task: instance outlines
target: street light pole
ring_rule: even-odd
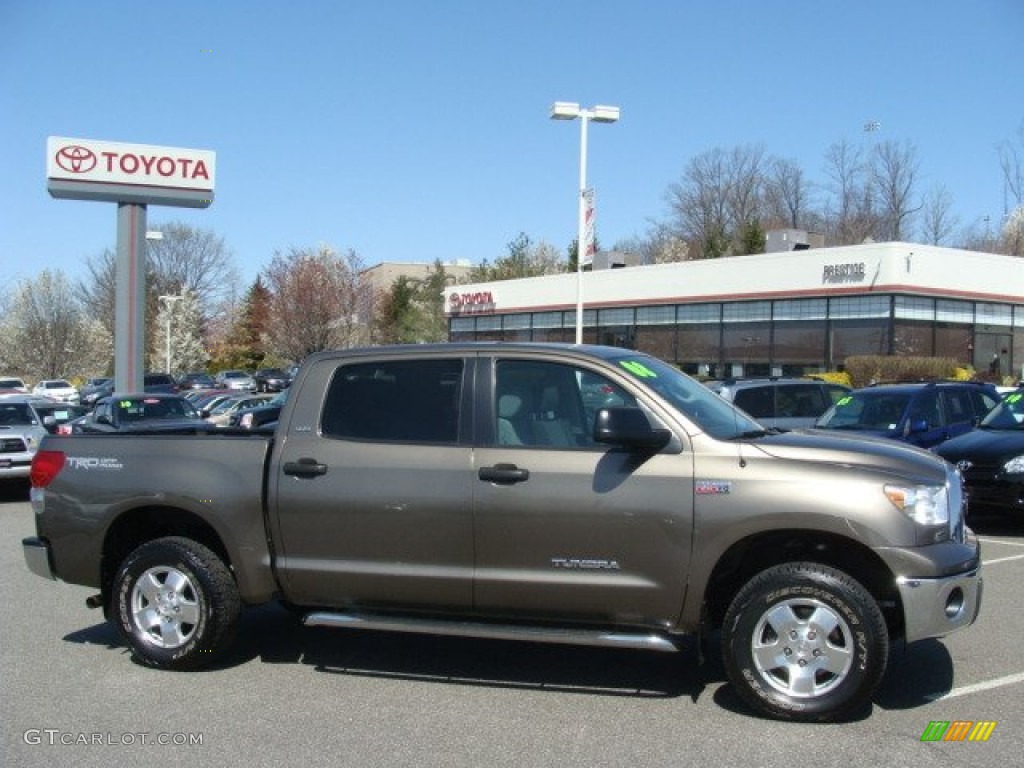
[[[568,102],[555,102],[550,109],[550,119],[569,120],[580,118],[581,124],[579,189],[577,243],[577,294],[575,344],[580,345],[583,340],[583,263],[587,248],[586,241],[586,200],[587,126],[589,121],[612,123],[618,121],[620,114],[619,107],[598,105],[591,109],[581,109],[578,103]]]
[[[165,333],[166,361],[166,373],[170,374],[171,370],[171,316],[175,302],[180,301],[183,297],[179,295],[159,295],[159,300],[167,302],[166,326]]]

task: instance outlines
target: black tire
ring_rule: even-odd
[[[140,662],[152,667],[174,670],[191,670],[210,664],[228,647],[237,630],[241,607],[237,586],[226,564],[206,546],[185,538],[166,537],[143,544],[129,554],[119,569],[112,586],[115,622],[119,631]]]
[[[780,565],[759,573],[740,590],[727,612],[723,628],[723,654],[727,673],[738,695],[758,712],[776,719],[799,721],[835,721],[847,718],[866,708],[886,669],[889,645],[886,625],[878,604],[866,589],[847,574],[825,565],[804,562]]]

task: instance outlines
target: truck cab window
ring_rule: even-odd
[[[346,439],[395,442],[456,443],[458,439],[459,407],[463,366],[462,359],[425,359],[420,360],[382,361],[341,366],[336,371],[329,386],[321,421],[321,432],[326,437]]]

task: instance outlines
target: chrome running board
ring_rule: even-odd
[[[450,621],[404,617],[389,617],[317,611],[304,616],[303,623],[308,626],[387,631],[547,643],[581,645],[673,652],[680,650],[667,636],[649,632],[633,632],[590,629],[556,628]]]

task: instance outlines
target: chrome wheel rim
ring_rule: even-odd
[[[148,642],[160,648],[172,649],[184,645],[194,636],[199,618],[198,592],[192,580],[186,573],[170,566],[158,566],[149,569],[142,574],[133,587],[131,597],[131,611],[133,622],[140,635]]]
[[[828,605],[816,599],[795,598],[776,604],[764,613],[756,625],[751,644],[752,658],[763,679],[776,691],[795,698],[813,698],[827,693],[842,684],[848,675],[854,660],[854,639],[848,623]]]

